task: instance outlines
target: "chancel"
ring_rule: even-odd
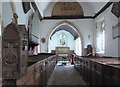
[[[118,0],[113,1],[109,0],[75,0],[29,0],[31,1],[25,0],[17,0],[19,1],[11,0],[2,0],[0,3],[0,86],[32,86],[48,87],[51,86],[83,86],[88,87],[101,86],[101,87],[105,86],[120,87],[120,49],[120,5],[120,1]]]

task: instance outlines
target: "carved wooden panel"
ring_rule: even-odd
[[[27,51],[28,41],[27,32],[25,28],[26,27],[22,25],[18,25],[18,26],[15,24],[12,23],[10,24],[5,28],[3,32],[2,43],[2,65],[3,63],[2,68],[2,74],[3,78],[10,79],[17,79],[19,78],[26,73],[27,69]]]
[[[53,16],[84,16],[84,14],[82,8],[78,2],[57,2],[53,8],[52,15]]]

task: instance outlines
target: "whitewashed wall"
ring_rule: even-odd
[[[94,20],[94,24],[95,23],[103,18],[104,18],[105,22],[105,54],[102,55],[107,56],[118,57],[118,38],[114,39],[113,40],[112,33],[112,27],[116,25],[118,23],[118,19],[115,15],[114,17],[114,13],[113,15],[111,12],[112,5],[107,9]],[[94,36],[94,42],[96,38]],[[94,33],[95,35],[95,31],[94,29]],[[94,43],[96,43],[95,41]]]
[[[73,36],[68,32],[64,30],[62,30],[57,32],[51,37],[53,38],[49,39],[49,45],[48,43],[49,51],[50,53],[52,49],[53,50],[56,50],[54,49],[58,46],[62,46],[60,44],[59,38],[60,39],[59,37],[62,33],[66,35],[66,42],[65,40],[66,44],[65,46],[71,47],[70,48],[70,50],[75,50],[75,41]]]
[[[33,13],[33,10],[32,9],[30,10],[29,11],[26,15],[23,11],[22,4],[20,1],[22,0],[19,0],[19,2],[13,2],[13,3],[15,7],[14,6],[14,10],[18,15],[18,24],[22,24],[26,26],[27,29],[28,21],[29,15],[30,17]],[[2,14],[3,26],[5,27],[12,21],[13,13],[12,9],[10,5],[10,2],[2,2]]]
[[[32,22],[32,31],[31,32],[32,34],[38,36],[36,37],[40,37],[40,33],[39,35],[40,32],[38,32],[40,28],[39,25],[40,25],[40,21],[38,16],[38,12],[37,11],[34,15]]]
[[[3,27],[6,27],[12,20],[12,11],[10,5],[10,3],[8,2],[2,2],[2,17],[3,23]]]
[[[74,24],[77,28],[81,34],[81,35],[83,39],[83,43],[82,41],[83,47],[86,47],[88,44],[92,44],[94,46],[96,45],[95,38],[96,40],[95,35],[95,23],[102,18],[106,19],[105,20],[105,24],[106,24],[105,28],[106,33],[105,38],[105,54],[103,55],[107,56],[111,56],[116,57],[119,55],[120,58],[120,56],[118,49],[120,47],[119,44],[118,39],[120,39],[120,38],[113,39],[112,36],[112,27],[116,25],[118,22],[118,18],[114,16],[111,12],[112,4],[110,7],[101,14],[94,20],[92,19],[87,19],[67,20],[65,21],[68,21]],[[33,21],[33,29],[36,29],[32,31],[34,32],[33,33],[37,34],[40,38],[44,37],[47,38],[47,36],[50,30],[52,30],[59,22],[64,21],[66,20],[46,20],[40,21],[39,22],[38,17],[35,17]],[[4,27],[10,23],[12,18],[12,11],[9,3],[7,2],[3,2],[2,5],[2,17],[3,25]],[[21,4],[22,3],[17,2],[16,1],[15,6],[17,9],[16,11],[19,17],[18,22],[20,24],[25,24],[27,27],[28,17],[33,12],[31,11],[30,10],[28,14],[24,14],[23,11]],[[92,14],[89,9],[87,5],[81,4],[81,5],[83,8],[84,12],[86,16]],[[41,46],[41,52],[47,52],[48,47],[48,43],[46,42],[45,44],[41,43],[40,48]],[[49,9],[44,12],[44,13],[47,17],[47,15],[49,16],[51,12],[50,9]],[[89,34],[91,38],[89,39],[88,40],[88,36]],[[48,9],[49,7],[52,8],[49,4]],[[86,9],[88,10],[85,10]],[[93,30],[94,28],[94,31]],[[94,33],[94,36],[93,34]]]
[[[80,32],[83,39],[83,43],[82,41],[83,47],[85,47],[89,44],[93,44],[93,19],[81,19],[73,20],[75,19],[71,20],[65,20],[70,22],[74,25],[75,25],[79,32]],[[47,36],[52,29],[58,24],[63,21],[66,21],[64,20],[44,20],[40,22],[40,31],[39,32],[41,33],[39,33],[41,37],[42,39],[42,37],[47,38]],[[41,52],[47,52],[48,50],[48,46],[46,45],[48,45],[47,41],[46,43],[42,44],[44,43],[41,43]],[[88,39],[88,35],[92,36],[91,37],[90,40]]]

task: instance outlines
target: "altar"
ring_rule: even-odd
[[[59,59],[57,59],[63,62],[63,63],[67,61],[69,61],[70,57],[70,47],[56,47],[56,54],[57,54]]]

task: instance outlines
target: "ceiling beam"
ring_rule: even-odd
[[[91,16],[52,16],[50,17],[43,17],[42,21],[43,20],[47,20],[54,19],[93,19],[93,17]]]
[[[105,11],[113,2],[108,2],[98,13],[93,16],[93,18],[95,18]]]

